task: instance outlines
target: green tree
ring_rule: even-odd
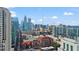
[[[52,46],[53,46],[57,51],[59,46],[60,48],[60,44],[56,42],[53,42]]]

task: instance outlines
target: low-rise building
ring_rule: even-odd
[[[33,42],[33,47],[37,48],[36,47],[36,46],[39,47],[37,46],[42,47],[47,47],[52,45],[53,41],[54,40],[50,37],[46,36],[40,36],[35,40]]]
[[[66,51],[79,51],[79,42],[75,40],[67,38],[63,38],[63,50]]]

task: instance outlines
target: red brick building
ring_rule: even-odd
[[[52,46],[53,40],[51,37],[47,36],[38,36],[40,37],[36,38],[36,40],[31,41],[27,40],[21,44],[23,45],[21,46],[26,46],[24,47],[31,46],[32,48],[36,48],[47,47]]]
[[[35,48],[44,47],[48,47],[52,45],[53,41],[54,40],[50,37],[46,36],[39,36],[37,39],[32,42],[32,46]]]
[[[29,47],[27,48],[32,47],[32,41],[24,41],[26,42],[22,42],[22,44],[21,44],[24,48]]]

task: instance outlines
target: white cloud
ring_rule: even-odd
[[[68,13],[66,12],[64,12],[64,15],[68,15]]]
[[[75,15],[71,12],[64,12],[65,17],[66,16],[70,16]]]
[[[44,21],[42,20],[44,19],[39,19],[40,22]]]
[[[35,20],[31,20],[32,23],[35,23]]]
[[[75,15],[71,12],[69,12],[69,15]]]
[[[52,16],[52,19],[58,19],[58,17],[56,16]]]
[[[16,12],[12,11],[10,11],[11,13],[11,17],[16,17]]]

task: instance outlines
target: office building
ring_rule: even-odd
[[[17,30],[16,39],[14,50],[17,51],[22,50],[22,48],[21,44],[23,41],[22,37],[22,33],[21,30]]]
[[[11,15],[8,9],[1,7],[0,8],[0,50],[5,51],[10,51],[11,49]]]
[[[31,18],[28,18],[28,24],[27,22],[28,28],[28,30],[29,32],[33,30],[34,26],[32,22],[31,23]]]
[[[28,17],[24,16],[24,19],[21,24],[21,30],[25,32],[29,32],[33,30],[34,29],[34,25],[31,21],[31,18],[26,18]]]
[[[27,18],[25,15],[24,18],[22,25],[22,29],[23,31],[27,31],[28,29]]]
[[[61,24],[59,25],[53,25],[52,28],[52,35],[57,37],[61,35],[61,36],[65,37],[63,36],[66,36],[66,26]]]
[[[61,41],[64,42],[60,45],[62,45],[62,48],[61,49],[65,51],[79,51],[79,26],[71,26],[67,25],[69,26],[65,25],[61,25],[55,26],[57,25],[53,25],[52,30],[53,28],[52,33],[52,35],[58,38],[58,39],[62,39],[58,37],[60,37],[61,36],[63,40]]]
[[[19,22],[17,17],[13,17],[11,18],[12,20],[12,46],[15,46],[16,40],[16,36],[17,32],[19,29]]]

